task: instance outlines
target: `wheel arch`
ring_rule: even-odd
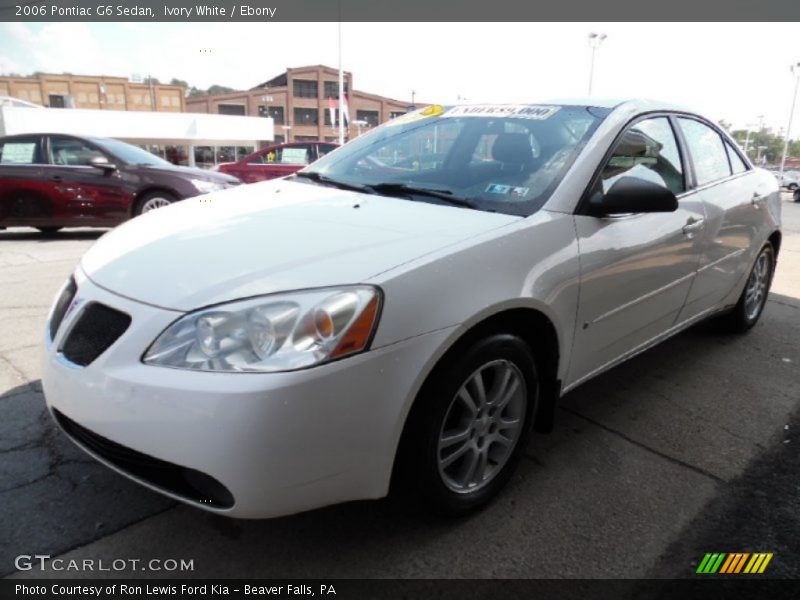
[[[440,354],[434,365],[425,375],[406,414],[401,433],[396,447],[393,472],[397,470],[399,459],[404,453],[410,437],[413,421],[421,406],[420,400],[426,387],[432,382],[439,372],[456,359],[460,351],[482,337],[496,333],[508,333],[519,336],[530,347],[539,370],[540,389],[538,410],[533,425],[535,431],[546,433],[553,431],[555,412],[561,389],[561,382],[558,377],[561,356],[558,333],[554,321],[538,308],[517,306],[503,309],[477,320],[452,338]]]

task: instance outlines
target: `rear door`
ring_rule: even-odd
[[[702,250],[698,272],[680,319],[687,319],[716,307],[748,272],[758,250],[754,245],[759,235],[767,236],[760,229],[765,221],[762,215],[769,190],[764,189],[759,177],[745,162],[734,147],[710,124],[694,117],[684,116],[677,119],[693,166],[696,192],[703,201],[706,214],[705,227],[701,235]]]
[[[569,379],[572,383],[581,381],[661,336],[673,327],[685,301],[696,272],[699,256],[697,233],[702,229],[705,217],[702,202],[696,194],[687,189],[686,161],[681,151],[671,118],[665,115],[642,118],[629,126],[602,167],[590,192],[605,192],[621,176],[644,179],[670,189],[678,197],[679,205],[677,211],[666,213],[646,213],[601,217],[577,214],[575,218],[580,255],[580,297]]]
[[[42,136],[17,136],[0,141],[0,226],[42,224],[53,218],[53,208],[51,196],[52,188],[43,177],[43,168]]]
[[[47,150],[48,162],[46,169],[46,177],[53,183],[54,193],[58,203],[73,225],[115,224],[126,218],[131,194],[125,190],[125,185],[118,171],[107,171],[91,166],[89,162],[92,158],[101,157],[113,163],[117,160],[88,141],[70,136],[53,135],[49,137]]]

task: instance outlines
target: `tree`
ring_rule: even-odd
[[[146,84],[158,85],[160,83],[159,79],[154,77],[149,76],[144,78],[143,79],[143,83]]]
[[[177,78],[173,78],[169,81],[170,85],[176,85],[181,86],[188,89],[190,87],[188,83],[184,80],[182,80]]]
[[[231,93],[237,91],[233,88],[232,88],[215,84],[210,86],[206,92],[209,95],[220,94],[224,94]]]

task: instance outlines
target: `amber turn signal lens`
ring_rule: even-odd
[[[363,350],[369,342],[378,315],[379,301],[378,295],[375,295],[369,302],[360,315],[340,342],[331,354],[331,358],[336,358],[348,355]]]

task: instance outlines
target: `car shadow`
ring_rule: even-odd
[[[43,233],[33,229],[14,228],[9,230],[0,230],[0,242],[5,241],[33,241],[41,243],[59,242],[67,240],[94,240],[111,230],[107,228],[84,228],[71,230],[69,229],[63,229],[54,233]]]

